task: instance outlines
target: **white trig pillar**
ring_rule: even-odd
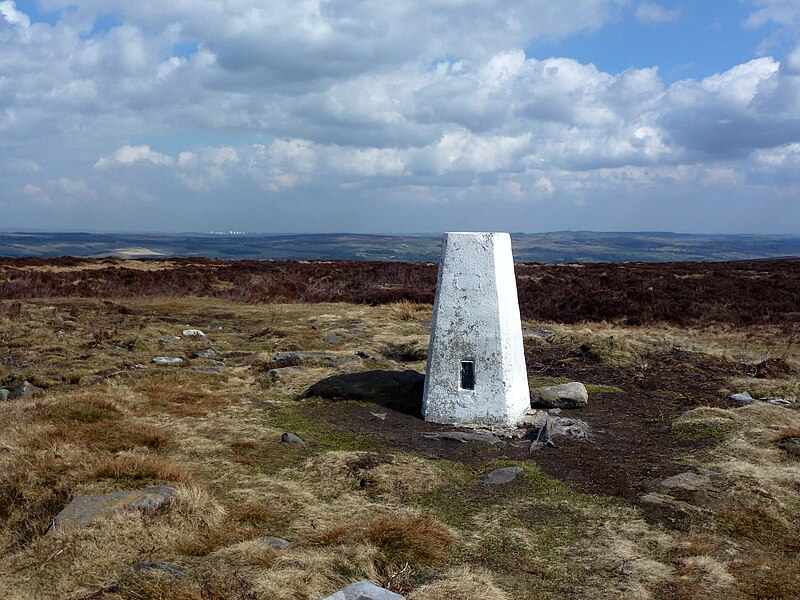
[[[477,423],[514,425],[530,407],[530,396],[524,356],[520,315],[510,237],[508,233],[445,233],[437,287],[423,398],[423,413],[425,420],[444,424]]]

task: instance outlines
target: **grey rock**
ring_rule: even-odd
[[[204,373],[219,374],[223,373],[223,367],[219,366],[193,366],[191,370]]]
[[[362,362],[361,356],[353,355],[336,358],[333,362],[332,365],[336,367],[346,367],[353,364]]]
[[[9,400],[11,394],[10,390],[4,388],[0,388],[0,401],[5,401]]]
[[[163,506],[172,500],[177,494],[176,489],[166,486],[154,486],[142,489],[118,492],[95,496],[79,496],[73,499],[54,519],[52,529],[61,529],[69,527],[80,527],[90,525],[103,517],[107,517],[125,510],[152,510]]]
[[[199,337],[203,338],[207,335],[202,331],[198,329],[186,329],[181,332],[184,337]]]
[[[44,392],[44,390],[26,381],[13,389],[9,395],[8,399],[12,400],[17,399],[22,399],[34,396]]]
[[[412,415],[421,415],[422,397],[425,376],[414,370],[396,371],[385,371],[375,370],[355,373],[337,375],[326,378],[312,385],[305,393],[305,397],[317,397],[334,400],[350,399],[376,403]]]
[[[357,350],[357,356],[365,360],[379,361],[385,358],[380,354],[366,350]]]
[[[793,404],[791,401],[781,398],[767,398],[763,399],[768,403],[779,406],[790,406]]]
[[[750,392],[744,392],[736,393],[729,396],[729,400],[735,404],[742,406],[752,404],[756,400],[748,393]]]
[[[552,436],[560,436],[573,437],[583,439],[589,438],[590,429],[588,424],[582,420],[571,418],[555,416],[550,418],[550,430]]]
[[[170,563],[158,562],[138,562],[131,565],[132,569],[137,572],[148,571],[162,571],[182,579],[186,577],[185,570],[181,567]]]
[[[405,597],[375,585],[367,581],[361,581],[347,586],[320,600],[405,600]]]
[[[446,431],[442,432],[427,432],[422,434],[423,438],[430,439],[456,441],[463,443],[472,442],[479,442],[493,444],[504,444],[503,440],[490,434],[455,431]]]
[[[159,338],[158,339],[159,342],[163,342],[165,343],[173,341],[177,341],[181,339],[181,337],[179,336],[171,335],[167,335]]]
[[[206,349],[193,353],[192,358],[208,359],[212,358],[217,355],[216,351],[210,348]]]
[[[296,445],[305,446],[306,444],[304,440],[298,436],[292,433],[288,432],[284,432],[281,437],[281,442]]]
[[[388,413],[382,412],[381,413],[375,412],[370,412],[371,415],[376,418],[380,420],[385,420],[388,415]]]
[[[584,385],[578,381],[569,383],[532,389],[531,392],[531,406],[550,408],[576,408],[584,406],[588,403],[588,394]]]
[[[335,333],[330,333],[323,338],[323,341],[327,343],[337,343],[342,341],[345,339],[342,335]]]
[[[302,368],[297,366],[290,366],[288,367],[282,367],[269,370],[266,374],[274,381],[276,381],[287,375],[288,375],[302,371]]]
[[[489,472],[483,479],[483,483],[490,485],[498,485],[508,483],[515,479],[519,474],[523,472],[523,468],[516,466],[501,468]]]
[[[175,357],[160,356],[158,357],[154,357],[151,362],[158,364],[173,365],[182,363],[183,359]]]
[[[551,340],[553,338],[553,334],[551,331],[541,328],[523,327],[522,332],[523,336],[528,336],[537,337],[547,341]]]
[[[289,547],[291,543],[290,541],[283,538],[272,536],[264,536],[255,539],[264,544],[278,550],[283,550]]]

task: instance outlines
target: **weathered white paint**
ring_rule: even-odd
[[[442,258],[440,264],[423,401],[423,413],[426,420],[441,423],[483,423],[516,424],[530,406],[529,390],[524,357],[520,316],[510,238],[507,233],[445,233]],[[461,384],[461,361],[472,361],[474,365],[474,390],[462,389]]]

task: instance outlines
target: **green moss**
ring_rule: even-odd
[[[671,428],[673,436],[679,440],[702,441],[700,440],[722,441],[728,438],[743,426],[741,421],[733,412],[703,407],[689,412],[673,422]]]
[[[378,441],[369,437],[348,432],[338,431],[329,423],[324,420],[323,411],[331,403],[313,398],[284,404],[270,420],[269,424],[274,427],[297,434],[308,442],[313,442],[317,450],[329,451],[333,450],[346,451],[380,451],[384,448]],[[348,402],[338,402],[339,407]]]
[[[594,384],[587,383],[585,386],[589,395],[600,393],[622,393],[625,391],[621,388],[616,386],[611,385],[599,384]]]

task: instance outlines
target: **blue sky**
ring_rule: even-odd
[[[795,0],[706,0],[699,2],[632,0],[526,0],[412,0],[389,4],[375,0],[191,0],[122,2],[117,0],[0,0],[0,229],[203,231],[207,230],[391,232],[461,230],[544,231],[566,229],[757,233],[800,233],[800,3]]]

